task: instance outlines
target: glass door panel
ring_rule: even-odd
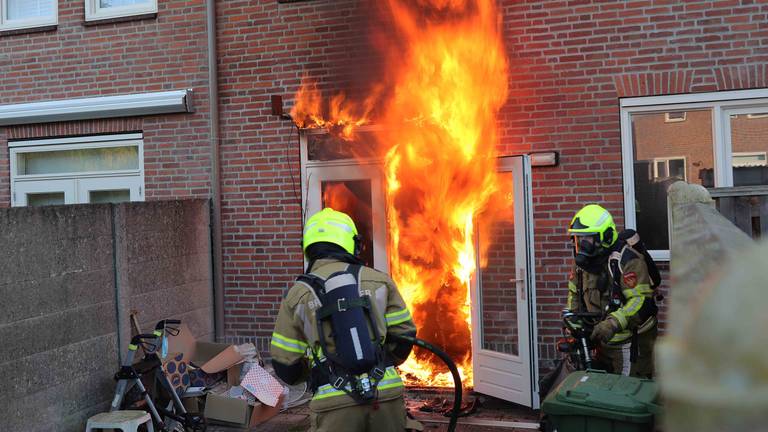
[[[74,180],[50,180],[46,181],[35,181],[15,182],[14,187],[12,201],[12,206],[32,206],[53,205],[72,204],[76,203],[75,184]]]

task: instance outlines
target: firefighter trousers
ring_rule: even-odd
[[[406,427],[406,412],[404,400],[402,396],[395,399],[371,404],[351,406],[323,412],[310,411],[311,431],[316,432],[404,432]]]
[[[656,324],[653,327],[638,335],[637,339],[638,347],[638,357],[634,363],[630,363],[630,353],[631,345],[630,341],[621,345],[602,345],[598,351],[597,356],[597,360],[604,364],[608,364],[612,365],[612,373],[627,375],[640,378],[653,378],[655,372],[654,363],[654,347],[658,330]]]

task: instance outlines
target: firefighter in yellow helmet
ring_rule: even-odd
[[[415,336],[416,330],[409,311],[395,284],[388,275],[363,265],[358,257],[360,244],[355,223],[344,213],[326,207],[308,219],[303,234],[303,248],[308,264],[306,271],[289,290],[280,306],[270,348],[274,368],[277,375],[289,385],[308,379],[314,393],[310,405],[311,431],[405,431],[406,413],[403,397],[404,385],[395,368],[407,358],[412,348],[410,344],[387,340],[393,334]]]
[[[654,375],[653,348],[657,334],[657,308],[654,298],[653,285],[659,285],[658,271],[635,231],[629,230],[618,233],[612,217],[608,211],[596,204],[590,204],[578,211],[571,221],[568,231],[573,246],[575,263],[569,278],[567,308],[574,312],[585,312],[602,313],[602,318],[595,325],[590,337],[597,345],[596,363],[614,373],[649,378]],[[650,265],[657,280],[652,281],[649,272]]]

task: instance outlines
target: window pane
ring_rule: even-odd
[[[51,17],[54,13],[54,0],[7,0],[7,11],[6,18],[9,20],[21,20],[32,19],[42,17]]]
[[[686,180],[685,171],[685,159],[672,159],[668,161],[668,174],[670,177],[685,181]]]
[[[667,205],[667,189],[674,182],[687,177],[686,181],[710,187],[714,187],[714,162],[712,132],[711,110],[686,111],[686,121],[674,122],[665,121],[665,113],[637,113],[631,115],[634,156],[634,166],[635,206],[637,229],[650,250],[668,250]],[[656,174],[649,168],[656,166]]]
[[[123,170],[135,170],[139,168],[138,147],[132,146],[126,147],[98,148],[44,152],[20,153],[18,159],[19,164],[18,175],[48,174]]]
[[[92,191],[89,192],[89,203],[109,203],[130,202],[130,190],[114,190]]]
[[[324,161],[344,159],[352,159],[371,158],[375,156],[376,144],[374,133],[369,132],[357,132],[352,140],[346,140],[336,135],[311,133],[307,135],[307,145],[308,159],[312,161]]]
[[[54,192],[52,193],[31,193],[27,194],[27,202],[28,206],[62,205],[65,204],[65,192]]]
[[[141,4],[148,4],[151,2],[147,0],[100,0],[100,7],[103,8],[126,6]]]
[[[766,110],[762,109],[749,114],[730,115],[732,154],[733,186],[768,185],[768,163],[766,163],[766,155],[768,151],[768,118]]]
[[[518,277],[515,252],[514,184],[511,172],[499,173],[501,189],[495,193],[504,197],[505,208],[501,209],[504,213],[492,224],[487,223],[482,213],[478,218],[479,255],[481,268],[479,272],[480,288],[476,306],[480,310],[482,319],[479,326],[482,349],[515,355],[519,355],[519,334],[517,308],[517,286],[514,280]]]
[[[361,247],[360,257],[368,267],[374,267],[373,244],[373,225],[372,202],[371,184],[370,180],[344,180],[342,181],[323,181],[321,186],[322,200],[322,207],[329,207],[347,214],[353,219],[362,242]]]

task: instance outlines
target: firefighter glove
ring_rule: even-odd
[[[596,325],[593,330],[591,336],[591,340],[599,340],[605,342],[609,341],[619,329],[618,324],[615,319],[609,317]]]

